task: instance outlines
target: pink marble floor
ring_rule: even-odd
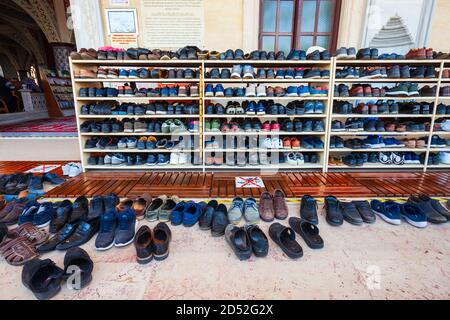
[[[170,255],[167,260],[142,266],[135,263],[135,254],[133,245],[122,249],[114,248],[105,252],[96,252],[93,248],[94,239],[82,247],[90,253],[95,265],[92,283],[80,292],[72,291],[65,286],[54,299],[450,299],[450,224],[429,226],[422,231],[404,223],[400,226],[389,225],[379,219],[374,225],[353,226],[346,223],[340,228],[331,227],[325,221],[322,211],[319,229],[325,241],[325,248],[317,251],[308,248],[302,239],[298,238],[305,255],[297,261],[290,260],[270,239],[270,248],[268,257],[261,259],[253,257],[248,261],[241,262],[234,255],[223,238],[212,238],[208,232],[199,230],[197,226],[186,228],[181,226],[172,228],[173,238]],[[33,295],[21,283],[21,267],[12,267],[0,260],[0,299],[34,299]],[[52,252],[42,257],[52,259],[62,267],[64,252]],[[289,204],[291,215],[298,216],[298,204]],[[270,224],[261,222],[261,227],[267,231]]]

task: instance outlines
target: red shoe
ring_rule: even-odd
[[[364,90],[362,86],[358,85],[357,86],[353,86],[350,91],[350,96],[361,97],[365,96],[364,95]]]
[[[263,131],[267,131],[266,132],[271,130],[271,126],[269,121],[267,121],[263,123],[262,128],[261,130]]]
[[[272,121],[271,126],[271,131],[276,131],[276,132],[280,131],[280,124],[278,122],[274,121]]]

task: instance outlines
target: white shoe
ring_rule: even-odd
[[[439,154],[439,158],[441,163],[449,165],[450,163],[450,152],[440,152]]]
[[[172,154],[171,152],[170,160],[170,164],[173,165],[178,165],[179,163],[179,154],[175,152],[173,152]]]
[[[292,165],[296,165],[298,164],[296,156],[294,153],[288,153],[286,154],[285,155],[285,162],[288,164]]]
[[[179,153],[178,158],[179,156],[179,164],[182,165],[186,165],[188,162],[188,154],[186,153]]]
[[[271,141],[272,147],[271,145],[272,149],[279,149],[283,148],[282,140],[278,138],[274,137],[273,139],[272,137],[272,143]]]
[[[72,166],[71,164],[69,171],[68,176],[72,178],[78,176],[82,172],[81,168],[81,164],[73,164]]]
[[[256,89],[256,93],[257,97],[265,97],[267,96],[266,91],[266,85],[262,84],[260,84]]]
[[[68,176],[69,175],[70,167],[72,163],[68,163],[68,164],[62,166],[63,175],[66,176]]]
[[[252,84],[250,84],[247,88],[246,86],[245,95],[247,97],[255,97],[256,95],[256,86]]]
[[[270,149],[272,146],[272,142],[271,138],[265,138],[262,143],[262,148],[265,148]]]

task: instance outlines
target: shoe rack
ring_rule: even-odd
[[[204,89],[207,84],[217,85],[222,84],[224,88],[231,87],[245,87],[251,85],[279,86],[285,88],[292,86],[308,85],[312,84],[328,88],[328,94],[324,96],[289,97],[291,96],[273,97],[207,97],[203,91],[203,113],[203,129],[206,121],[217,119],[221,121],[259,119],[262,122],[275,120],[281,125],[283,120],[322,120],[325,126],[330,101],[332,65],[332,61],[328,60],[310,61],[312,60],[300,61],[228,60],[204,60],[203,69],[205,74],[215,67],[221,70],[225,68],[231,70],[234,65],[251,65],[256,73],[259,68],[268,69],[276,69],[317,68],[330,71],[330,78],[274,79],[260,79],[256,77],[252,79],[213,79],[204,77]],[[205,159],[205,171],[240,170],[265,170],[269,171],[282,170],[321,171],[325,170],[325,152],[326,130],[322,132],[307,131],[295,132],[285,132],[282,127],[279,132],[251,131],[244,131],[242,127],[239,132],[204,132],[203,137],[204,143],[213,138],[221,145],[223,140],[227,142],[226,147],[208,148],[203,144],[203,159]],[[244,101],[252,101],[257,102],[271,100],[284,106],[293,101],[321,101],[324,105],[324,114],[278,115],[266,114],[262,115],[228,114],[219,115],[206,113],[206,107],[210,104],[220,103],[225,108],[228,102],[235,102],[240,104]],[[320,138],[324,144],[324,148],[315,149],[297,148],[262,148],[261,145],[264,138],[278,138],[282,141],[285,136],[294,138],[311,137]],[[319,160],[315,163],[306,163],[293,164],[279,161],[286,153],[317,154]],[[223,165],[207,164],[208,156],[223,157]],[[245,145],[244,138],[254,142],[247,147],[239,148],[233,148],[233,138]],[[246,158],[246,165],[238,163],[239,156]],[[228,158],[236,158],[236,164],[227,163]],[[255,160],[250,164],[250,157]],[[262,157],[268,161],[261,161]]]
[[[185,132],[183,136],[194,137],[195,145],[189,152],[200,154],[201,163],[197,165],[158,165],[154,166],[142,165],[88,165],[88,159],[91,154],[122,153],[144,154],[144,159],[150,153],[170,153],[178,150],[139,150],[135,149],[115,150],[84,149],[86,140],[93,136],[129,137],[154,136],[158,139],[163,136],[171,137],[169,133],[79,133],[81,159],[84,170],[181,170],[218,171],[239,170],[298,171],[332,171],[409,170],[420,171],[449,169],[450,165],[438,164],[428,164],[428,159],[434,154],[441,151],[450,151],[450,147],[432,148],[430,144],[433,134],[438,134],[441,138],[450,139],[450,132],[435,132],[436,120],[450,118],[450,114],[436,114],[436,107],[439,103],[450,104],[450,97],[439,97],[440,88],[450,85],[450,78],[442,78],[444,68],[450,69],[450,60],[339,60],[333,58],[327,61],[309,61],[208,60],[70,60],[77,123],[78,127],[86,121],[92,120],[134,118],[165,120],[175,118],[183,120],[194,119],[199,121],[199,132],[195,133]],[[196,101],[199,105],[199,114],[194,116],[190,115],[146,115],[142,116],[114,115],[81,115],[81,105],[107,100],[122,103],[126,102],[147,103],[151,101]],[[272,100],[285,106],[291,101],[321,100],[325,106],[323,114],[283,115],[232,115],[226,114],[220,115],[206,114],[206,107],[211,103],[221,103],[225,108],[229,101],[240,103],[247,100],[257,102],[261,100]],[[188,97],[139,97],[87,98],[79,97],[79,89],[86,87],[111,87],[130,82],[140,83],[140,87],[162,84],[195,83],[199,85],[199,97],[194,98]],[[227,122],[232,119],[243,120],[251,118],[259,118],[261,122],[286,119],[300,119],[323,120],[325,128],[324,132],[277,132],[247,131],[231,132],[205,132],[205,121],[216,119]],[[250,84],[287,87],[313,84],[319,86],[328,87],[328,96],[324,97],[205,97],[205,88],[207,84],[222,84],[224,88],[231,87],[245,87]],[[200,69],[200,79],[83,79],[74,77],[74,69],[90,67],[129,68],[185,68]],[[205,78],[205,74],[212,68],[231,68],[236,64],[253,66],[255,71],[259,68],[273,69],[302,68],[316,67],[330,70],[330,79],[217,79]],[[207,149],[204,143],[212,138],[231,137],[263,138],[268,137],[296,137],[300,139],[305,136],[320,137],[324,143],[323,149],[277,149],[266,149],[259,146],[246,149],[224,148]],[[379,98],[351,97],[334,97],[334,85],[345,84],[350,87],[355,83],[392,86],[403,82],[418,83],[420,87],[424,85],[437,86],[436,95],[431,97],[383,97]],[[429,115],[415,114],[388,114],[368,115],[354,114],[346,115],[333,113],[333,103],[340,101],[347,101],[353,103],[375,101],[379,99],[399,102],[414,101],[426,101],[435,104]],[[439,73],[432,79],[397,79],[387,78],[365,79],[336,79],[336,71],[344,67],[392,66],[393,65],[407,65],[411,67],[422,65],[433,65]],[[424,119],[430,124],[430,129],[424,132],[332,132],[331,125],[333,120],[340,120],[344,122],[348,118],[369,118],[409,120]],[[330,164],[330,156],[339,156],[354,152],[420,152],[426,156],[423,164],[386,165],[379,163],[367,163],[359,167],[350,167],[344,164],[336,165]],[[364,138],[371,135],[382,135],[401,139],[427,137],[429,143],[423,148],[410,148],[350,149],[346,148],[330,149],[330,138],[334,136]],[[317,154],[320,160],[316,163],[292,164],[285,163],[248,164],[249,153],[264,154],[268,152],[278,154],[293,152]],[[236,155],[244,153],[247,159],[245,165],[226,165],[226,155],[232,153]],[[223,157],[223,165],[208,165],[205,159],[212,153]]]
[[[122,120],[126,118],[131,119],[155,119],[162,122],[169,119],[177,118],[181,120],[197,120],[201,125],[202,98],[201,93],[202,62],[197,60],[86,60],[74,60],[70,59],[72,82],[74,90],[74,97],[78,129],[86,121],[110,119]],[[193,160],[195,156],[201,156],[201,151],[197,146],[201,146],[201,127],[199,132],[180,132],[172,135],[179,137],[193,139],[193,145],[191,149],[186,148],[181,151],[177,149],[147,149],[143,150],[133,149],[119,149],[113,150],[92,148],[86,149],[85,144],[88,139],[94,137],[109,137],[113,138],[134,137],[138,140],[142,137],[154,136],[158,139],[171,137],[172,133],[127,133],[123,132],[117,133],[84,133],[79,131],[80,152],[83,170],[192,170],[202,170],[202,160],[193,164],[189,159]],[[199,115],[184,114],[176,115],[81,115],[81,106],[102,101],[116,101],[120,103],[147,103],[151,101],[186,102],[193,102],[199,105]],[[146,88],[163,84],[174,85],[196,83],[199,87],[199,97],[194,97],[119,97],[79,97],[80,88],[100,87],[115,87],[132,82],[136,83],[138,88]],[[200,78],[188,79],[119,78],[115,79],[91,78],[75,78],[74,70],[97,67],[121,69],[146,68],[182,69],[190,68],[200,70]],[[94,165],[87,163],[90,155],[104,155],[113,153],[138,154],[144,158],[144,163],[149,154],[170,154],[174,152],[188,153],[188,164],[142,165]]]
[[[397,96],[373,97],[336,97],[333,89],[328,118],[326,153],[326,171],[339,171],[398,170],[405,169],[424,172],[431,169],[448,169],[450,166],[442,164],[429,166],[428,162],[431,152],[450,151],[450,147],[436,148],[430,148],[432,134],[437,134],[442,138],[449,137],[450,132],[434,132],[434,126],[437,118],[450,117],[450,115],[435,115],[438,103],[450,104],[450,97],[440,97],[439,93],[441,88],[447,84],[450,85],[450,79],[442,79],[443,67],[450,67],[450,61],[436,60],[340,60],[333,58],[334,70],[332,87],[344,84],[350,87],[355,84],[393,87],[401,83],[415,83],[419,85],[419,90],[423,85],[437,86],[436,96],[422,97],[407,97]],[[378,114],[373,115],[353,114],[339,114],[333,112],[333,106],[336,102],[345,101],[356,105],[361,102],[374,102],[378,100],[391,100],[397,102],[407,102],[411,101],[422,102],[428,102],[433,105],[429,114]],[[435,78],[405,78],[340,79],[336,78],[336,72],[345,67],[362,67],[383,66],[388,67],[394,65],[414,67],[419,66],[433,66],[437,73]],[[331,130],[332,120],[344,121],[349,118],[376,118],[387,121],[405,120],[412,121],[417,120],[426,122],[430,124],[430,129],[422,132],[413,131],[395,132],[380,132],[350,131],[337,132]],[[425,154],[424,163],[418,164],[404,164],[400,165],[376,163],[366,163],[362,166],[354,167],[343,164],[336,165],[330,163],[330,157],[348,154],[354,152],[411,152]],[[393,137],[399,139],[425,137],[427,142],[425,148],[414,148],[400,147],[396,148],[388,147],[372,149],[368,148],[361,149],[339,148],[330,148],[330,137],[337,136],[344,138],[363,138],[374,135],[379,135],[385,137]]]

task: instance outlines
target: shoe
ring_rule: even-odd
[[[50,183],[55,185],[59,185],[65,182],[65,179],[53,173],[44,173],[43,178],[44,181],[50,182]]]
[[[171,239],[171,231],[168,225],[163,222],[159,222],[153,230],[153,241],[152,245],[153,251],[153,256],[157,261],[161,261],[165,259],[169,256],[169,251]]]
[[[71,236],[76,229],[77,225],[72,225],[74,224],[67,223],[61,230],[43,243],[41,245],[37,246],[37,251],[41,254],[49,252],[55,250],[57,245],[63,242],[69,237]]]
[[[137,219],[139,220],[143,219],[146,213],[147,208],[152,202],[152,198],[150,194],[146,193],[144,194],[133,201],[133,205],[132,208],[135,213]]]
[[[137,225],[135,212],[131,208],[127,208],[117,213],[117,223],[118,225],[115,231],[114,246],[119,247],[123,247],[133,243],[135,235]]]
[[[223,204],[219,204],[215,210],[214,213],[212,220],[211,230],[211,234],[213,237],[217,237],[221,236],[225,234],[225,230],[229,222],[227,218],[227,209],[225,205]]]
[[[216,210],[218,206],[218,202],[216,200],[212,200],[210,201],[209,201],[206,208],[201,216],[199,220],[199,228],[202,230],[210,230],[212,226],[212,222],[215,210]]]
[[[303,256],[303,252],[302,248],[295,239],[295,233],[293,229],[284,226],[276,222],[272,224],[269,228],[269,234],[271,238],[282,250],[289,258],[293,259],[297,259]]]
[[[170,220],[170,216],[171,212],[175,209],[176,205],[180,202],[179,198],[177,196],[173,196],[169,198],[166,197],[166,198],[162,206],[160,206],[158,210],[158,214],[157,218],[158,218],[160,222],[167,222]],[[158,204],[154,205],[157,206],[157,205]]]
[[[57,295],[61,289],[61,285],[63,278],[64,271],[55,264],[52,260],[48,259],[42,260],[35,258],[25,264],[22,270],[22,282],[25,287],[32,291],[36,298],[40,300],[48,300]]]
[[[419,228],[423,228],[427,226],[427,215],[419,206],[415,204],[410,202],[406,202],[400,206],[401,208],[401,215],[407,222],[415,227]]]
[[[412,196],[408,198],[408,202],[413,204],[415,205],[422,211],[426,214],[427,220],[428,221],[434,224],[439,224],[447,222],[447,218],[434,209],[431,202],[431,198],[430,198],[426,196],[420,196],[418,197]]]
[[[319,234],[319,230],[317,226],[310,223],[299,218],[295,217],[291,217],[289,220],[289,224],[294,231],[302,237],[307,245],[312,249],[320,249],[324,247],[324,242],[322,238]]]
[[[184,227],[190,227],[196,224],[198,221],[203,212],[201,207],[200,204],[198,204],[194,202],[188,202],[184,209],[182,222]]]
[[[256,225],[248,225],[245,227],[248,238],[250,240],[251,248],[256,257],[263,257],[267,256],[269,247],[268,239],[267,238],[263,231]]]
[[[75,231],[66,239],[57,245],[56,248],[58,250],[66,250],[71,248],[80,246],[87,242],[98,232],[99,228],[99,219],[93,219],[87,221],[81,222],[77,227]]]
[[[363,221],[370,224],[375,222],[376,220],[376,216],[371,207],[369,202],[367,201],[353,201]]]
[[[301,202],[300,213],[300,217],[304,220],[309,222],[312,224],[316,225],[320,222],[318,221],[317,208],[317,203],[315,199],[311,196],[305,194],[302,198]]]
[[[139,264],[146,264],[150,262],[153,258],[153,234],[149,226],[144,225],[139,228],[136,234],[134,242],[135,247],[136,251],[136,259]]]
[[[89,211],[88,209],[87,219],[89,220],[101,217],[105,212],[105,206],[103,196],[94,196],[92,200],[90,202]]]
[[[97,235],[95,242],[95,249],[101,251],[107,250],[114,246],[114,242],[115,234],[117,226],[117,208],[110,208],[107,212],[100,217],[100,229]]]
[[[77,268],[79,275],[79,281],[75,285],[67,283],[70,289],[80,290],[88,285],[92,280],[92,273],[94,264],[90,257],[86,251],[80,248],[70,248],[66,253],[64,259],[64,273],[63,277],[66,281],[74,274],[73,267]]]
[[[356,225],[361,225],[363,224],[363,220],[360,215],[354,202],[340,202],[340,204],[342,208],[343,216],[344,220],[351,224]]]
[[[266,222],[270,222],[274,220],[275,216],[274,204],[273,202],[272,195],[268,192],[263,192],[260,197],[259,206],[259,210],[261,219]]]
[[[393,201],[389,200],[385,202],[382,202],[378,200],[372,200],[370,204],[373,211],[378,215],[385,221],[391,224],[396,225],[401,225],[401,209],[399,204]]]
[[[69,221],[73,208],[72,207],[72,202],[69,200],[65,200],[60,203],[55,211],[55,215],[53,216],[51,221],[50,223],[49,232],[53,234],[57,233],[59,230],[63,228],[65,224]]]
[[[252,252],[252,247],[248,235],[246,231],[243,227],[238,227],[230,223],[226,228],[225,233],[225,237],[227,242],[230,246],[240,261],[250,259]]]
[[[335,226],[339,226],[343,224],[343,218],[344,220],[342,209],[340,202],[336,197],[332,196],[328,196],[324,198],[325,202],[326,220],[330,225]]]
[[[242,217],[244,213],[244,201],[243,199],[239,197],[235,197],[233,200],[229,210],[228,211],[227,215],[228,217],[228,221],[233,224],[238,224],[242,218]]]
[[[164,195],[161,196],[153,200],[147,208],[145,214],[145,219],[149,221],[155,221],[159,219],[159,215],[160,211],[163,207],[168,199],[168,197]],[[167,221],[166,219],[163,220]]]
[[[279,190],[278,189],[274,191],[273,198],[273,203],[275,218],[281,220],[283,220],[287,218],[288,214],[288,209],[286,201],[284,192],[281,190]]]

